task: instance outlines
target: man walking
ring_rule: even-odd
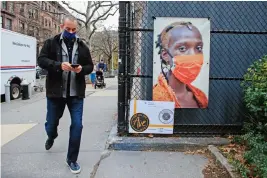
[[[48,137],[45,144],[46,150],[49,150],[53,145],[54,141],[58,135],[57,130],[60,118],[62,117],[66,104],[69,110],[71,118],[71,122],[69,138],[69,144],[66,162],[72,173],[78,173],[81,171],[81,167],[77,162],[79,152],[83,125],[82,126],[83,104],[85,96],[85,90],[86,86],[85,81],[85,75],[89,75],[93,69],[93,65],[89,49],[76,34],[77,28],[77,20],[71,16],[65,16],[61,25],[62,33],[57,35],[54,37],[46,40],[38,58],[38,62],[40,67],[48,71],[46,82],[47,111],[45,127]]]

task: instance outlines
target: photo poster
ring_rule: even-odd
[[[159,17],[154,18],[154,30],[153,63],[153,101],[170,101],[175,102],[175,108],[208,108],[209,83],[210,49],[210,20],[207,18],[193,18]]]
[[[134,99],[130,101],[129,127],[129,133],[141,133],[162,134],[173,134],[174,122],[174,102],[151,101],[143,100],[136,100]]]

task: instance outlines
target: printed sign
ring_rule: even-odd
[[[129,133],[144,133],[165,134],[173,134],[174,114],[174,102],[165,102],[153,101],[135,100],[131,100],[130,105],[129,129]]]

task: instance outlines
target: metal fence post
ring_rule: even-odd
[[[118,134],[121,134],[126,132],[126,127],[125,108],[125,78],[126,50],[126,37],[125,39],[126,33],[126,2],[120,1],[119,4],[119,30],[119,58],[120,60],[118,78],[118,123],[117,130]]]
[[[128,103],[128,102],[131,98],[131,76],[130,78],[131,72],[131,64],[132,66],[131,59],[131,35],[130,37],[131,31],[130,32],[131,24],[131,7],[131,3],[129,0],[126,5],[126,23],[125,23],[127,28],[126,29],[126,33],[125,31],[126,37],[125,35],[126,41],[126,61],[126,67],[125,65],[126,71],[125,70],[126,76],[126,81],[125,88],[126,90],[125,103],[129,104]],[[127,106],[126,111],[126,129],[128,129],[128,122],[129,106]]]

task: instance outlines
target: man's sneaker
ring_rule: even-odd
[[[49,137],[46,141],[45,146],[46,150],[48,150],[53,146],[54,140],[55,139],[51,139]]]
[[[79,164],[76,162],[71,162],[71,161],[67,159],[66,161],[66,165],[67,164],[69,168],[72,173],[77,174],[81,172],[81,168]]]

